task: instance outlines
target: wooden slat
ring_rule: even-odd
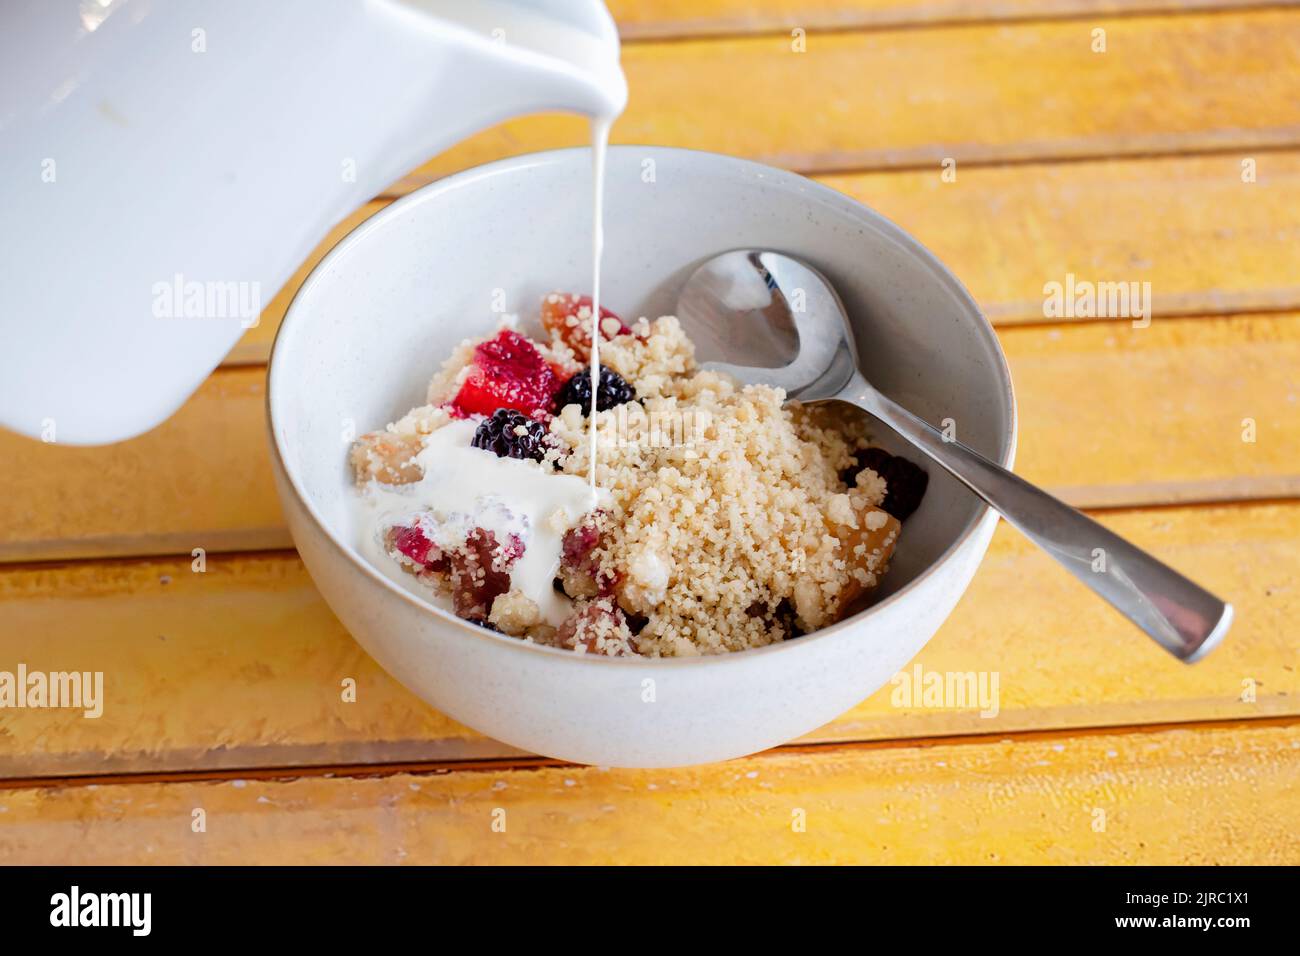
[[[1256,183],[1244,183],[1239,155],[960,168],[955,182],[943,182],[936,171],[899,171],[815,177],[820,181],[867,204],[908,230],[940,257],[967,286],[995,325],[1043,321],[1043,286],[1048,281],[1064,282],[1068,272],[1086,281],[1150,282],[1154,315],[1165,316],[1300,308],[1300,275],[1293,250],[1300,246],[1300,228],[1293,211],[1300,207],[1300,152],[1266,152],[1256,156]],[[334,230],[264,312],[259,325],[247,333],[226,364],[266,361],[275,331],[294,292],[317,261],[355,225],[384,206],[383,200],[370,203]]]
[[[945,27],[864,33],[812,33],[805,53],[792,53],[789,35],[629,45],[622,55],[631,93],[628,109],[613,129],[612,142],[707,148],[803,171],[936,167],[945,157],[980,163],[1292,146],[1300,142],[1300,115],[1293,92],[1300,47],[1300,9],[1208,14]],[[585,119],[546,114],[512,121],[464,142],[424,164],[399,190],[497,157],[546,148],[590,143]],[[1107,53],[1092,53],[1092,29],[1107,30]]]
[[[265,371],[261,367],[216,371],[172,418],[139,438],[109,446],[76,447],[45,444],[0,429],[0,459],[6,463],[0,478],[0,560],[16,561],[133,554],[188,554],[198,547],[209,551],[287,547],[291,545],[271,482],[264,411]]]
[[[449,863],[535,864],[852,863],[901,864],[1297,864],[1300,855],[1300,734],[1296,725],[1245,725],[1117,734],[1057,735],[925,745],[783,752],[699,768],[637,772],[563,767],[516,771],[205,782],[164,782],[0,790],[0,860],[10,864]],[[194,833],[195,809],[203,810],[204,831]]]
[[[469,759],[510,755],[516,752],[456,724],[424,705],[382,672],[336,623],[295,557],[287,555],[209,557],[206,573],[193,573],[187,560],[69,564],[0,570],[0,658],[6,668],[104,671],[104,715],[92,721],[73,711],[0,710],[0,777]],[[1104,515],[1103,521],[1237,604],[1238,622],[1226,643],[1194,668],[1173,661],[1009,528],[999,528],[988,556],[954,615],[916,660],[926,672],[983,672],[998,682],[998,714],[984,718],[976,708],[936,709],[894,700],[892,685],[807,738],[814,741],[853,741],[1068,727],[1292,715],[1300,713],[1293,621],[1300,615],[1300,507],[1299,503],[1158,510]],[[339,683],[348,676],[358,682],[357,702],[343,702]]]
[[[1300,317],[1264,315],[1217,319],[1156,320],[1147,330],[1120,324],[1084,324],[1004,330],[1003,334],[1022,415],[1018,471],[1081,506],[1113,506],[1300,495],[1300,417],[1297,413]],[[0,458],[8,463],[0,482],[0,562],[189,552],[194,548],[242,550],[289,546],[270,478],[264,422],[262,369],[236,368],[218,371],[173,418],[146,436],[119,445],[93,449],[56,447],[0,433]],[[1257,442],[1241,442],[1241,421],[1250,416],[1257,421]]]
[[[1024,19],[1079,17],[1156,12],[1227,9],[1262,5],[1256,0],[612,0],[607,4],[617,21],[623,40],[709,36],[802,28],[808,31],[895,27],[954,22],[1005,21]]]
[[[1016,470],[1075,503],[1090,506],[1300,495],[1300,324],[1295,317],[1252,316],[1226,319],[1156,320],[1147,328],[1101,322],[1064,329],[1048,326],[1001,331],[1018,397],[1021,441]],[[1246,441],[1246,419],[1254,420],[1254,441]]]
[[[1243,182],[1242,154],[958,169],[956,182],[943,182],[938,172],[820,177],[823,182],[871,206],[914,234],[962,279],[995,325],[1044,321],[1044,284],[1065,281],[1068,273],[1088,282],[1148,282],[1155,316],[1214,314],[1300,307],[1300,152],[1266,152],[1253,155],[1255,182]]]

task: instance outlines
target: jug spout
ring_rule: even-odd
[[[613,117],[627,99],[613,22],[599,0],[390,0],[329,4],[308,0],[170,0],[164,3],[100,0],[91,18],[80,0],[18,5],[0,35],[0,206],[0,242],[10,279],[0,285],[0,332],[11,347],[0,350],[0,426],[59,443],[92,444],[126,439],[163,421],[197,388],[331,227],[391,182],[462,137],[517,114],[558,109]]]
[[[508,101],[525,107],[524,112],[552,109],[609,117],[619,115],[627,102],[627,86],[619,61],[620,46],[616,26],[601,0],[480,0],[470,4],[459,0],[398,0],[406,6],[431,17],[440,24],[465,31],[476,46],[480,75]],[[526,77],[530,81],[521,87],[508,81],[515,77]],[[492,96],[480,96],[479,103],[491,102]]]
[[[408,116],[404,118],[402,138],[386,151],[375,188],[381,188],[442,149],[479,130],[515,116],[546,111],[566,111],[612,120],[624,110],[628,90],[619,60],[619,44],[616,26],[601,0],[399,0],[390,0],[394,22],[393,43],[425,45],[423,69],[410,69]]]

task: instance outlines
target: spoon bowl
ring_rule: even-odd
[[[782,388],[790,399],[805,401],[825,398],[839,393],[857,372],[856,350],[851,327],[843,319],[845,308],[828,280],[811,267],[790,256],[763,250],[744,249],[725,253],[707,261],[691,275],[679,296],[677,314],[696,344],[698,355],[727,355],[732,361],[707,361],[705,367],[727,373],[744,382]]]

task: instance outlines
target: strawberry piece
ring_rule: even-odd
[[[462,415],[489,415],[501,408],[510,408],[534,417],[540,413],[547,414],[553,397],[563,383],[530,340],[516,332],[506,329],[476,347],[474,360],[468,375],[451,404],[454,410]]]
[[[601,535],[598,520],[589,520],[565,532],[562,538],[562,559],[566,566],[581,567],[590,561],[590,555],[599,546]]]
[[[566,532],[561,541],[561,555],[558,578],[566,594],[572,598],[586,598],[611,594],[621,581],[621,573],[601,567],[596,551],[601,547],[603,530],[608,517],[606,511],[597,511],[589,514],[582,523]]]
[[[389,532],[390,546],[417,563],[422,565],[427,563],[430,550],[434,550],[434,546],[421,529],[413,527],[394,526]]]
[[[420,526],[393,525],[385,533],[385,542],[389,550],[395,550],[406,557],[417,566],[408,570],[441,572],[446,570],[446,556]]]
[[[546,329],[569,346],[580,359],[587,360],[590,354],[592,297],[566,293],[554,292],[543,297],[541,308],[541,322]],[[618,335],[632,335],[632,329],[614,312],[602,306],[600,310],[602,340],[609,340]]]
[[[588,603],[580,603],[573,612],[559,627],[553,639],[558,646],[574,650],[580,649],[586,653],[622,656],[637,652],[625,614],[611,598],[602,598]]]
[[[455,613],[462,618],[473,621],[485,621],[496,597],[509,591],[511,584],[510,570],[524,552],[523,542],[512,534],[504,545],[498,543],[494,532],[476,527],[467,537],[464,547],[448,553],[449,575]]]

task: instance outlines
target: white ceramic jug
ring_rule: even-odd
[[[164,420],[191,394],[333,224],[411,168],[472,132],[517,114],[554,109],[609,116],[620,112],[626,98],[615,27],[600,0],[8,0],[0,14],[0,388],[0,426],[63,443],[103,443],[133,436]]]

